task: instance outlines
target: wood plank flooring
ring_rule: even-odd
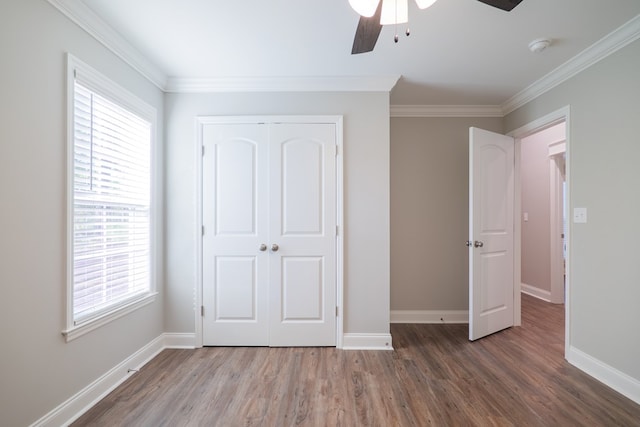
[[[436,325],[392,324],[391,329],[395,351],[343,351],[332,348],[205,348],[193,350],[165,350],[75,422],[73,426],[407,426],[640,426],[640,406],[612,390],[570,365],[563,359],[564,343],[563,308],[523,295],[523,326],[498,333],[472,343],[467,340],[468,325]]]

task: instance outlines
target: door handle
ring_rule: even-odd
[[[467,247],[471,247],[473,244],[473,242],[468,240],[468,241],[465,242],[465,244]]]
[[[481,241],[475,241],[474,243],[474,247],[479,248],[483,247],[484,245],[485,244]]]
[[[267,245],[263,243],[259,246],[259,250],[262,252],[266,251],[267,249]]]
[[[276,244],[272,244],[271,249],[273,252],[277,252],[279,250],[279,246]]]

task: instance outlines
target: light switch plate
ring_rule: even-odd
[[[575,207],[577,208],[574,208],[573,218],[573,222],[576,223],[587,223],[587,208],[579,207],[581,208]]]

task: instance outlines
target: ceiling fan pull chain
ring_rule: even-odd
[[[399,39],[398,32],[397,27],[398,29],[398,0],[395,0],[395,4],[394,2],[395,8],[395,29],[394,42],[397,43],[398,43]]]
[[[410,28],[408,26],[408,22],[407,24],[407,28],[405,32],[406,36],[408,37],[410,34]],[[396,15],[397,13],[397,7],[396,9]],[[396,4],[397,6],[397,1]],[[397,17],[396,20],[397,22]]]
[[[394,0],[395,2],[395,29],[394,42],[398,44],[399,39],[398,30],[398,1],[400,0]],[[410,34],[410,29],[408,26],[404,34],[408,37]]]

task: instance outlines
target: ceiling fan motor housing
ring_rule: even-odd
[[[505,11],[510,11],[520,4],[522,0],[477,0],[483,3],[487,4]]]

